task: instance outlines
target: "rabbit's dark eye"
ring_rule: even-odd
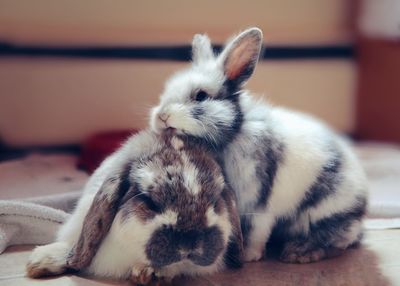
[[[161,206],[150,197],[147,195],[143,193],[142,193],[136,197],[136,198],[144,203],[148,209],[156,213],[161,213]]]
[[[205,91],[201,90],[199,91],[198,91],[196,95],[195,100],[200,102],[203,101],[208,98],[208,95]]]

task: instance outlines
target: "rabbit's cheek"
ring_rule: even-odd
[[[229,218],[229,214],[226,209],[221,210],[220,213],[216,213],[214,208],[209,208],[207,211],[206,215],[207,219],[207,225],[210,227],[214,227],[212,226],[218,227],[221,233],[223,240],[227,243],[229,239],[229,235],[230,235],[232,231],[232,227],[231,222]]]

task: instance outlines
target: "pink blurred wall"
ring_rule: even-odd
[[[232,33],[249,26],[256,25],[264,30],[267,45],[283,44],[296,45],[347,44],[352,42],[350,0],[318,0],[284,1],[278,0],[256,1],[190,1],[177,0],[169,1],[96,1],[4,0],[0,2],[0,39],[19,44],[75,45],[133,45],[156,44],[189,44],[194,33],[207,32],[216,42],[221,43]],[[143,128],[147,123],[146,115],[148,108],[156,102],[166,77],[187,63],[163,61],[109,60],[47,58],[1,57],[0,63],[0,137],[8,144],[16,146],[75,143],[99,130],[126,128]],[[249,88],[276,104],[283,105],[315,114],[326,121],[339,131],[350,133],[354,131],[354,98],[357,73],[352,59],[293,61],[263,61],[257,69],[254,77],[249,83]]]

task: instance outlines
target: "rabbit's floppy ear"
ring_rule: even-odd
[[[253,72],[257,63],[261,51],[263,39],[262,31],[258,28],[254,27],[246,30],[241,33],[228,43],[219,57],[219,59],[223,65],[224,73],[228,80],[239,86],[241,85],[249,79]]]
[[[230,235],[227,249],[225,253],[224,258],[225,265],[231,268],[240,268],[243,263],[244,249],[244,245],[240,222],[239,214],[236,205],[236,198],[233,190],[226,186],[222,193],[222,197],[226,204],[229,215],[229,217],[232,227],[231,235]]]
[[[194,64],[198,64],[204,62],[206,62],[214,58],[214,56],[210,40],[208,36],[204,34],[197,34],[193,37],[192,44],[192,59]]]
[[[111,226],[115,216],[119,208],[120,202],[130,188],[129,178],[129,173],[130,167],[124,165],[124,169],[111,175],[105,180],[94,198],[90,208],[84,220],[79,240],[73,248],[67,260],[67,266],[69,269],[80,270],[88,266],[91,262],[104,238],[107,234]]]

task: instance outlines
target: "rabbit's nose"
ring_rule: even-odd
[[[188,258],[189,254],[190,256],[191,251],[186,249],[182,249],[180,250],[179,251],[179,252],[181,256],[182,259],[184,259]]]
[[[179,252],[181,259],[190,259],[194,257],[195,256],[201,256],[202,254],[202,250],[198,247],[194,249],[180,249]]]
[[[166,122],[170,116],[169,114],[162,112],[158,114],[158,117],[161,121]]]

